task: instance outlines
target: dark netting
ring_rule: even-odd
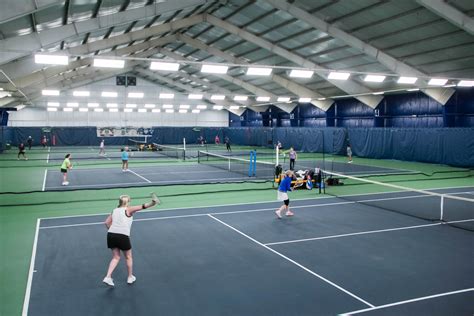
[[[240,174],[259,179],[264,179],[269,180],[274,178],[275,172],[275,164],[270,162],[257,161],[253,163],[251,160],[238,157],[222,155],[203,151],[198,151],[198,163],[204,165]]]
[[[182,160],[185,160],[186,156],[186,151],[184,147],[165,145],[154,143],[153,142],[153,147],[155,148],[158,153],[167,157],[174,158]]]
[[[364,205],[375,210],[385,210],[418,218],[435,222],[441,222],[463,229],[474,231],[474,199],[468,198],[469,193],[440,193],[426,190],[422,190],[405,187],[399,185],[380,182],[332,172],[328,171],[323,171],[328,185],[325,190],[327,194],[332,195],[341,199],[355,203]],[[377,192],[376,194],[352,195],[347,195],[347,190],[341,190],[342,187],[348,185],[365,185],[364,190],[368,192]]]

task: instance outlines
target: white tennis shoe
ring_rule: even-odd
[[[127,282],[128,284],[132,284],[136,281],[136,277],[133,275],[127,278]]]
[[[112,287],[114,287],[114,283],[112,278],[107,277],[106,276],[103,280],[104,283]]]

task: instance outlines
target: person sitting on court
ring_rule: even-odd
[[[61,166],[61,172],[63,175],[63,180],[62,185],[65,186],[69,185],[69,183],[67,180],[67,176],[68,170],[72,168],[72,165],[70,161],[71,157],[71,154],[67,154],[66,153],[65,158]]]
[[[20,157],[20,155],[22,155],[24,160],[28,160],[28,159],[25,155],[25,144],[22,142],[21,142],[18,147],[19,148],[19,152],[17,157],[19,161]]]
[[[136,281],[136,277],[133,274],[133,262],[130,237],[130,233],[133,220],[134,213],[147,208],[148,208],[161,203],[153,192],[151,202],[145,203],[139,206],[130,206],[131,197],[127,195],[121,195],[119,199],[119,204],[106,219],[105,224],[108,230],[107,237],[107,245],[112,251],[112,258],[109,264],[107,273],[103,281],[106,284],[113,287],[114,285],[112,275],[120,260],[120,254],[121,250],[126,261],[128,273],[127,283],[132,284]]]

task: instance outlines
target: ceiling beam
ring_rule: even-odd
[[[45,9],[52,6],[61,4],[65,0],[43,0],[39,1],[33,0],[16,0],[8,2],[8,5],[5,3],[0,11],[0,24],[2,24],[18,18],[36,13],[41,10]]]
[[[243,88],[244,89],[255,95],[262,96],[268,96],[275,99],[278,97],[270,92],[266,90],[260,88],[256,86],[239,79],[226,74],[213,74],[211,75],[225,80]],[[167,49],[163,48],[159,50],[163,54],[175,60],[183,60],[185,61],[189,59],[171,51]]]
[[[206,22],[223,29],[230,33],[238,36],[252,43],[276,54],[304,68],[319,69],[326,69],[325,67],[310,60],[304,58],[284,48],[274,44],[267,40],[251,33],[234,25],[220,19],[207,13],[204,18]],[[367,93],[369,94],[373,91],[355,81],[351,80],[344,81],[332,80],[318,74],[322,78],[350,95],[354,95]],[[363,98],[356,96],[355,98],[362,102],[370,107],[375,108],[383,98],[383,96],[376,95],[367,95]]]
[[[474,35],[474,19],[460,11],[455,8],[444,1],[440,0],[416,0],[417,3],[439,16],[450,22],[452,24],[462,29],[472,35]]]
[[[76,22],[55,28],[45,30],[39,33],[34,33],[5,39],[0,41],[0,49],[3,53],[0,57],[0,65],[8,62],[31,54],[47,47],[58,43],[71,37],[83,35],[87,33],[96,31],[124,24],[128,24],[134,21],[150,17],[168,12],[174,12],[191,6],[195,6],[204,4],[206,0],[176,0],[157,3],[153,5],[133,9],[113,14]],[[162,31],[157,31],[161,33],[183,27],[188,27],[192,25],[186,23],[193,17],[164,24],[169,29]],[[163,27],[160,25],[144,30],[136,31],[136,37],[131,40],[143,39]],[[124,36],[117,36],[118,40]]]
[[[14,79],[16,87],[21,89],[42,81],[44,81],[50,78],[75,69],[79,67],[90,65],[93,63],[93,58],[87,57],[82,59],[74,61],[65,66],[57,66],[45,68],[29,75]],[[99,57],[106,56],[115,56],[120,57],[135,53],[137,51],[153,48],[171,43],[177,39],[173,34],[172,35],[130,46],[99,55]],[[10,90],[14,88],[12,84],[2,85],[5,90]]]
[[[154,80],[158,80],[179,88],[188,92],[198,94],[202,94],[204,99],[209,103],[216,104],[215,100],[211,100],[211,94],[198,90],[188,85],[186,85],[174,80],[160,75],[154,72],[143,69],[137,68],[134,70],[144,76],[150,77]],[[225,100],[220,100],[222,101],[216,102],[220,105],[228,106],[235,105]]]
[[[269,75],[269,79],[283,87],[294,94],[299,97],[309,97],[316,100],[314,104],[318,107],[326,109],[329,108],[334,101],[332,100],[322,100],[318,101],[317,98],[324,98],[324,96],[299,84],[289,80],[281,76],[276,74]],[[177,39],[193,47],[209,53],[213,55],[221,58],[231,63],[238,64],[244,64],[251,65],[246,59],[242,58],[236,57],[228,53],[222,51],[214,47],[208,45],[198,40],[183,34],[177,34]]]

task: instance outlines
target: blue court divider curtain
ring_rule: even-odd
[[[357,128],[348,130],[348,134],[354,156],[382,159],[392,159],[424,162],[446,164],[454,166],[469,167],[474,167],[474,128],[443,128],[435,129],[431,128],[409,129],[405,128],[395,129],[371,128]]]

